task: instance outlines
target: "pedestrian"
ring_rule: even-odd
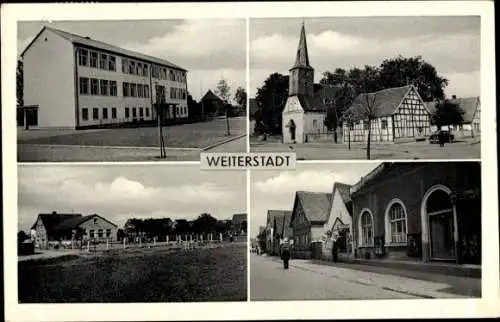
[[[439,131],[438,138],[440,145],[440,147],[444,147],[445,143],[445,136],[443,131]]]
[[[284,268],[284,269],[288,269],[289,265],[289,261],[291,256],[290,251],[290,244],[287,238],[284,238],[281,244],[281,259],[283,260]]]
[[[333,241],[332,252],[332,258],[333,262],[335,262],[336,263],[338,258],[337,251],[337,244],[335,240]]]

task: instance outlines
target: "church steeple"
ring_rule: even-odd
[[[313,97],[314,79],[314,69],[310,65],[306,37],[305,26],[303,22],[302,24],[298,48],[296,54],[296,58],[295,62],[293,66],[290,70],[289,85],[289,96],[306,95]]]
[[[306,37],[305,26],[303,22],[302,24],[299,43],[296,55],[295,65],[291,68],[301,67],[308,68],[312,68],[309,63],[309,59],[308,52]]]

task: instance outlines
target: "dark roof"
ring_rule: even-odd
[[[232,218],[232,223],[235,224],[240,224],[245,221],[247,221],[247,214],[245,213],[241,213],[243,214],[234,214]]]
[[[412,85],[386,89],[372,93],[363,93],[358,95],[345,113],[352,115],[352,120],[357,121],[365,119],[367,115],[366,105],[367,97],[370,104],[373,104],[373,110],[375,118],[392,115],[396,110],[412,87]]]
[[[290,211],[284,215],[284,220],[283,227],[284,225],[283,232],[283,236],[285,237],[289,237],[293,235],[293,229],[291,226],[292,212]]]
[[[335,190],[338,190],[341,197],[344,203],[346,204],[350,202],[351,202],[350,193],[350,191],[351,185],[343,183],[337,182],[335,182],[333,188],[332,196],[333,194],[334,196]]]
[[[302,108],[303,108],[304,112],[325,112],[327,108],[327,107],[319,96],[312,97],[309,95],[305,95],[301,94],[296,96],[298,98]]]
[[[128,50],[103,42],[71,33],[69,32],[58,29],[52,27],[44,26],[41,30],[28,46],[24,50],[21,54],[22,57],[27,50],[31,47],[31,45],[45,29],[49,30],[53,32],[74,44],[78,44],[119,54],[126,56],[132,57],[153,63],[162,65],[184,71],[187,70],[167,60],[155,57],[132,51]]]
[[[290,211],[282,210],[268,210],[267,215],[267,221],[265,222],[268,222],[272,225],[274,225],[274,220],[276,216],[281,216],[285,215],[285,214]]]
[[[313,69],[310,65],[309,60],[307,45],[305,27],[303,23],[302,25],[299,43],[296,55],[296,59],[294,64],[292,68],[302,68]]]
[[[78,217],[70,218],[61,222],[55,227],[54,226],[54,231],[63,231],[76,228],[85,222],[93,218],[94,217],[98,217],[116,227],[117,227],[117,225],[104,218],[103,217],[96,214],[91,214],[93,215],[80,216]]]
[[[217,100],[222,101],[222,99],[220,98],[210,90],[208,90],[204,96],[203,96],[201,100],[203,101],[208,100]]]
[[[278,215],[274,217],[275,227],[275,234],[279,234],[282,238],[283,234],[284,216],[286,215],[282,214],[284,215]]]
[[[296,191],[296,197],[302,206],[306,217],[310,222],[317,222],[324,223],[328,218],[331,206],[331,193]]]
[[[32,226],[31,229],[35,229],[38,219],[42,219],[41,220],[47,232],[48,233],[49,233],[53,232],[58,225],[67,220],[78,218],[82,218],[82,214],[63,214],[54,212],[52,213],[43,213],[38,215],[37,220]]]

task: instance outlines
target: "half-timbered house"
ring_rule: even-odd
[[[363,93],[358,95],[344,114],[343,131],[343,138],[344,142],[365,142],[368,140],[369,128],[371,128],[370,138],[371,142],[391,142],[424,139],[430,135],[431,129],[431,115],[425,103],[422,99],[413,85],[386,89],[372,93]],[[370,116],[371,119],[370,126],[368,121]]]
[[[461,124],[451,124],[448,126],[443,126],[444,129],[448,129],[454,132],[455,137],[473,137],[481,135],[481,103],[479,97],[474,97],[458,98],[454,95],[449,101],[450,103],[455,104],[463,111],[462,120]],[[436,113],[436,102],[430,102],[427,106],[430,113],[432,114]],[[433,125],[431,130],[437,130],[437,126]]]

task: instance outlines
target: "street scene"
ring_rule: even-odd
[[[17,97],[17,138],[19,162],[70,161],[114,161],[197,160],[202,151],[247,152],[247,97],[245,81],[245,20],[204,20],[133,21],[93,22],[88,21],[20,22],[18,28]],[[228,37],[240,50],[231,49],[231,54],[222,59],[214,58],[227,51]],[[213,31],[208,36],[204,33],[207,28]],[[118,35],[111,30],[123,30]]]
[[[250,23],[250,146],[252,152],[296,151],[298,160],[391,159],[479,159],[481,154],[480,54],[480,20],[476,17],[456,17],[337,17],[300,19],[294,18],[252,19]],[[455,56],[443,55],[443,44],[450,48],[461,48]]]
[[[397,162],[367,163],[299,164],[295,171],[269,171],[252,174],[251,219],[250,295],[252,300],[299,300],[441,298],[481,297],[481,166],[479,162],[428,162],[409,163]]]
[[[162,166],[154,164],[147,167],[130,165],[86,166],[80,165],[48,166],[24,164],[19,166],[17,255],[18,259],[18,299],[20,303],[198,302],[247,301],[247,225],[245,172],[236,172],[224,177],[201,171],[197,165]]]

